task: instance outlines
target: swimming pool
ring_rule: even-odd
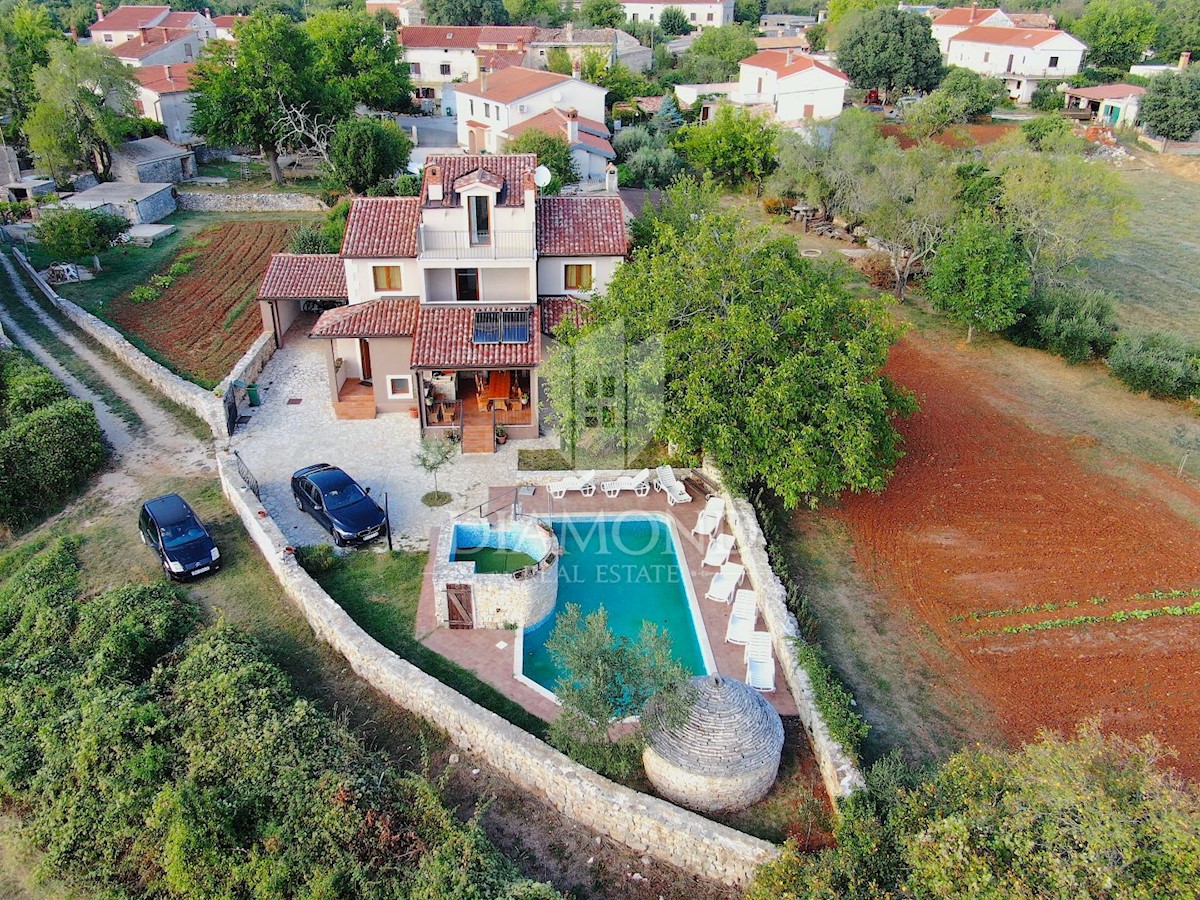
[[[560,545],[557,603],[548,618],[524,630],[517,652],[518,678],[545,692],[552,692],[560,673],[544,644],[555,627],[558,612],[571,602],[580,606],[585,616],[603,606],[607,610],[609,629],[618,637],[638,638],[645,620],[664,630],[670,640],[673,657],[692,675],[708,674],[716,670],[688,570],[679,563],[684,557],[672,519],[660,515],[640,513],[636,515],[564,515],[543,519],[552,527]]]

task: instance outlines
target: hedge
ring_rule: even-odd
[[[1108,364],[1115,375],[1134,391],[1144,391],[1161,398],[1186,399],[1200,391],[1200,348],[1171,333],[1152,331],[1130,331],[1120,336],[1108,358]]]

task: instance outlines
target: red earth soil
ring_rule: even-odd
[[[987,145],[996,141],[1015,130],[1018,126],[1005,124],[988,124],[984,125],[964,125],[954,126],[933,138],[934,141],[947,147],[962,148]],[[902,149],[908,149],[917,145],[917,141],[907,135],[902,125],[892,124],[882,124],[879,131],[885,138],[894,136]]]
[[[181,246],[182,252],[198,252],[189,273],[178,278],[155,301],[137,304],[124,295],[110,306],[110,316],[122,330],[137,337],[159,357],[181,373],[215,384],[231,369],[262,331],[261,317],[253,298],[272,254],[284,249],[297,221],[270,220],[229,222],[205,230]]]
[[[886,595],[906,604],[957,654],[974,688],[992,703],[1000,728],[1013,740],[1031,739],[1042,726],[1068,731],[1080,720],[1099,715],[1104,726],[1132,738],[1152,732],[1180,753],[1177,766],[1192,777],[1200,773],[1200,617],[1165,616],[1149,620],[1070,626],[1023,634],[972,635],[979,630],[1081,615],[1105,615],[1118,610],[1188,604],[1196,600],[1124,601],[1146,591],[1200,588],[1200,531],[1160,501],[1111,476],[1084,470],[1065,442],[997,412],[983,396],[995,387],[990,375],[956,359],[936,355],[915,338],[906,338],[893,349],[886,371],[896,382],[916,392],[922,411],[899,424],[906,454],[884,494],[846,497],[836,513],[847,523],[860,564]],[[964,614],[1022,607],[1032,603],[1080,604],[1049,612],[963,620]],[[1093,596],[1109,598],[1107,605],[1088,603]]]

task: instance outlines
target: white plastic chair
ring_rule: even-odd
[[[580,492],[582,496],[589,497],[593,495],[596,489],[595,482],[596,473],[594,469],[577,475],[569,475],[557,481],[548,484],[547,488],[553,499],[562,499],[567,491],[576,490]]]
[[[634,476],[621,476],[614,480],[603,482],[601,486],[603,491],[608,498],[616,498],[622,490],[630,490],[640,497],[648,495],[650,488],[649,480],[650,474],[648,468],[642,470]]]
[[[691,502],[693,498],[683,485],[677,480],[671,466],[660,466],[655,470],[656,476],[653,483],[656,490],[666,492],[669,505]]]
[[[718,602],[727,603],[731,602],[734,590],[741,584],[746,571],[742,565],[734,563],[725,563],[713,578],[704,597]]]
[[[712,539],[702,563],[703,566],[708,566],[719,568],[726,564],[735,545],[735,541],[732,535],[726,534],[721,534]]]
[[[730,618],[728,623],[725,641],[730,644],[739,645],[747,644],[754,629],[757,614],[756,595],[752,590],[737,590]]]
[[[750,636],[745,649],[745,659],[747,667],[746,683],[763,693],[769,693],[775,691],[775,668],[773,652],[769,632],[753,631]]]

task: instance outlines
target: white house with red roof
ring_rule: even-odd
[[[1109,84],[1076,88],[1068,87],[1064,93],[1064,104],[1067,109],[1084,110],[1091,113],[1093,120],[1109,127],[1128,126],[1132,127],[1136,122],[1143,96],[1147,91],[1144,87],[1121,83]]]
[[[1029,29],[989,26],[971,26],[951,38],[946,59],[947,63],[970,69],[984,76],[1001,78],[1005,82],[1010,98],[1018,102],[1028,102],[1039,81],[1049,79],[1060,81],[1079,72],[1087,46],[1065,31],[1050,29]]]
[[[160,64],[166,62],[181,62],[185,59],[154,59],[144,62],[137,62],[150,55],[163,53],[161,45],[157,50],[139,50],[150,43],[162,45],[165,41],[165,32],[169,32],[175,40],[186,34],[191,34],[193,55],[205,41],[217,37],[217,25],[207,14],[193,11],[174,11],[168,6],[151,6],[121,5],[105,16],[101,4],[96,4],[97,21],[88,29],[93,42],[113,49],[119,57],[136,60],[131,64]]]
[[[138,84],[135,104],[140,115],[161,123],[165,126],[167,139],[176,144],[184,145],[198,142],[197,136],[191,132],[191,118],[193,110],[191,87],[191,75],[194,63],[178,63],[165,65],[139,67],[133,72]]]
[[[580,317],[592,292],[603,291],[628,250],[624,205],[617,195],[540,197],[533,179],[538,160],[532,154],[435,156],[428,159],[419,198],[357,198],[352,205],[340,254],[317,256],[278,254],[272,259],[258,295],[265,328],[281,337],[305,305],[327,306],[308,335],[325,343],[331,402],[339,418],[372,418],[379,413],[414,410],[425,431],[458,432],[466,452],[492,452],[495,425],[504,425],[514,439],[538,434],[538,369],[543,357],[543,340],[565,316]]]
[[[605,89],[577,78],[543,70],[512,66],[497,72],[483,71],[478,79],[454,86],[459,145],[471,153],[501,153],[510,141],[531,128],[563,136],[570,148],[581,177],[586,180],[604,179],[606,165],[616,158],[610,140],[611,134],[605,123]]]
[[[622,0],[622,7],[626,17],[630,22],[655,23],[660,22],[662,13],[667,7],[676,7],[681,9],[687,19],[697,30],[733,24],[735,20],[735,0],[712,0],[712,2],[695,2],[695,0],[685,0],[674,2],[670,0]]]
[[[933,35],[944,58],[948,52],[951,39],[968,28],[982,25],[1002,27],[1012,27],[1014,22],[1002,9],[981,7],[975,4],[965,7],[956,7],[939,12],[933,17],[932,26]]]
[[[215,16],[212,20],[216,29],[215,38],[219,40],[223,40],[231,43],[235,41],[235,29],[238,23],[249,18],[249,16],[244,14]]]
[[[784,125],[798,125],[807,121],[833,118],[841,113],[850,78],[836,68],[794,48],[763,50],[740,62],[738,82],[676,86],[676,95],[682,106],[702,105],[700,122],[708,121],[719,103],[726,102],[768,113],[774,120]]]
[[[495,71],[511,66],[525,64],[529,46],[538,31],[534,26],[401,26],[398,36],[417,96],[428,108],[442,108],[445,86],[453,82],[469,81],[478,78],[484,69]]]
[[[124,63],[132,67],[152,66],[194,62],[207,38],[192,29],[162,26],[142,27],[138,36],[112,48],[112,52]]]
[[[387,11],[392,13],[397,17],[400,26],[425,25],[427,20],[422,0],[366,0],[366,11],[372,15],[380,11]]]

